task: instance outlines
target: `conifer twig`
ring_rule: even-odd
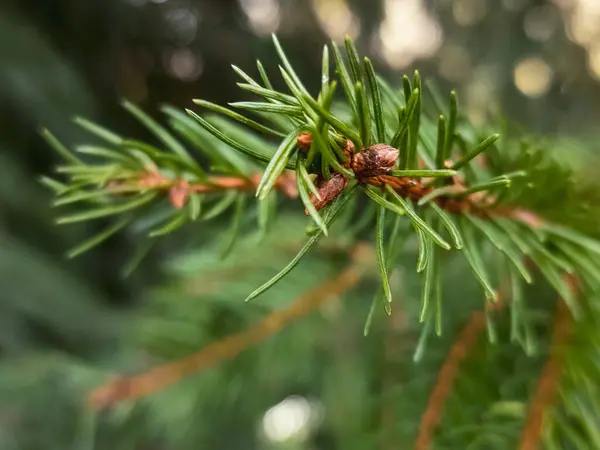
[[[175,208],[182,208],[185,204],[191,193],[203,193],[220,192],[228,190],[236,190],[240,191],[255,190],[261,181],[262,173],[253,174],[246,178],[231,176],[210,176],[206,182],[191,183],[182,179],[172,179],[162,174],[154,167],[149,167],[146,172],[140,173],[139,177],[133,182],[131,180],[123,181],[114,180],[109,183],[109,188],[120,189],[124,187],[132,187],[132,184],[141,189],[148,188],[163,188],[168,192],[171,203]],[[286,172],[279,177],[275,183],[274,187],[282,192],[288,197],[293,198],[297,197],[296,179],[294,172]]]
[[[125,181],[114,180],[108,183],[109,189],[116,189],[117,194],[121,188],[135,186],[140,189],[153,188],[163,188],[168,193],[172,205],[178,209],[184,207],[191,193],[215,193],[229,190],[246,191],[256,190],[263,176],[260,172],[253,174],[246,178],[233,176],[212,176],[205,182],[191,183],[182,179],[172,179],[158,172],[157,168],[153,167],[144,172],[134,181],[129,180]],[[526,223],[535,228],[541,224],[541,218],[533,212],[519,208],[502,208],[486,207],[493,204],[496,199],[492,196],[477,192],[461,198],[450,197],[443,195],[434,199],[439,206],[451,213],[473,212],[485,216],[502,216]],[[353,169],[363,184],[381,187],[389,186],[403,197],[417,202],[433,191],[425,182],[417,180],[413,177],[385,175],[379,174],[375,175],[361,176],[357,164]],[[346,185],[347,180],[332,189],[330,185],[342,177],[338,174],[338,178],[333,178],[331,182],[323,183],[318,187],[323,199],[319,200],[311,193],[311,199],[318,211],[333,200]],[[285,172],[277,178],[274,187],[290,198],[294,198],[298,196],[296,177],[294,172]],[[453,186],[459,192],[466,189],[459,180],[455,180]],[[303,145],[299,139],[299,146]]]
[[[539,446],[539,439],[541,435],[544,415],[548,407],[553,402],[558,389],[564,361],[564,348],[572,330],[572,317],[565,301],[559,298],[556,309],[552,343],[550,351],[550,356],[543,369],[535,392],[530,405],[529,411],[521,437],[519,450],[536,450]],[[569,278],[567,284],[573,293],[576,289],[575,282]]]
[[[199,352],[185,358],[169,363],[132,377],[120,377],[110,381],[91,392],[88,399],[92,407],[98,409],[108,407],[122,401],[133,400],[156,392],[192,374],[233,358],[251,346],[255,345],[278,332],[292,322],[305,316],[320,306],[325,301],[336,297],[354,287],[362,278],[365,266],[360,260],[370,256],[370,248],[364,244],[357,244],[353,251],[353,263],[337,275],[302,295],[287,308],[273,312],[262,321],[246,330],[208,345]]]

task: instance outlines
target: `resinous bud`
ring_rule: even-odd
[[[357,177],[370,177],[384,174],[393,168],[399,156],[399,150],[386,144],[375,144],[356,154],[353,157],[351,166]]]

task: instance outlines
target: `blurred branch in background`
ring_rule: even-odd
[[[552,345],[549,358],[542,370],[535,393],[532,397],[530,408],[523,430],[520,445],[521,450],[535,449],[540,447],[543,430],[543,421],[546,412],[556,399],[560,386],[561,375],[565,370],[565,353],[573,324],[573,319],[562,300],[557,301],[557,308],[553,333]],[[572,289],[575,290],[574,283],[572,280]]]
[[[364,244],[359,243],[350,253],[351,264],[340,273],[313,289],[305,293],[283,310],[279,310],[270,314],[261,322],[238,334],[233,335],[211,344],[195,354],[130,378],[119,378],[95,389],[90,395],[90,403],[93,408],[102,408],[112,406],[118,402],[135,400],[143,396],[154,393],[178,381],[184,377],[235,357],[239,353],[271,336],[290,324],[322,306],[323,302],[329,299],[339,299],[345,291],[353,289],[360,280],[364,265],[372,261],[372,249]]]

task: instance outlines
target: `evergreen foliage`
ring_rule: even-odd
[[[252,420],[282,396],[277,380],[296,379],[298,392],[311,386],[327,386],[325,440],[332,439],[337,447],[347,449],[390,445],[396,448],[532,448],[530,438],[552,448],[588,448],[595,438],[597,357],[595,300],[600,289],[600,244],[589,224],[594,202],[587,201],[566,166],[545,153],[540,140],[502,135],[471,126],[461,113],[455,92],[445,99],[426,87],[417,71],[396,87],[379,77],[368,58],[361,60],[352,41],[324,48],[320,90],[315,96],[308,92],[274,36],[285,92],[277,90],[259,61],[255,78],[234,65],[242,90],[259,96],[259,101],[232,102],[228,108],[197,99],[194,103],[214,114],[207,115],[166,106],[162,109],[168,128],[128,101],[122,105],[155,136],[157,144],[129,139],[79,117],[75,122],[97,139],[70,152],[48,129],[42,134],[65,162],[56,169],[63,179],[41,178],[56,194],[54,205],[69,208],[56,222],[67,224],[112,217],[113,223],[68,252],[74,258],[128,227],[147,233],[149,244],[195,222],[229,216],[230,230],[216,232],[218,239],[173,264],[179,286],[157,293],[135,335],[155,359],[182,358],[210,343],[249,326],[259,318],[289,304],[298,295],[351,267],[359,268],[361,284],[341,287],[345,305],[291,327],[257,349],[143,400],[142,405],[112,410],[107,433],[98,436],[109,441],[132,420],[142,420],[148,428],[130,441],[137,445],[154,432],[175,448],[194,448],[200,443],[220,448],[251,448]],[[158,390],[208,364],[203,355],[178,369],[165,370],[143,385],[135,377],[96,392],[95,406],[108,406]],[[480,302],[460,305],[450,304],[444,295],[449,285]],[[221,434],[197,423],[206,412],[223,417]],[[534,282],[538,290],[548,285],[560,298],[556,303],[529,295]],[[253,374],[263,398],[245,403],[244,390]],[[351,344],[330,341],[329,325],[346,328]],[[236,421],[250,428],[231,434],[224,427],[235,403]],[[381,363],[380,351],[401,347],[392,368]],[[344,385],[342,373],[354,370],[361,385]],[[269,362],[269,355],[284,351],[294,355],[294,360]],[[301,206],[311,218],[307,227],[290,208]],[[550,388],[536,390],[531,380],[540,372]],[[216,382],[228,384],[227,399],[217,398]],[[218,288],[221,273],[228,273],[226,293]],[[582,345],[564,351],[567,338]],[[357,243],[368,242],[366,256],[357,250]],[[218,323],[223,316],[223,326],[213,330],[201,325]],[[250,285],[261,274],[267,281],[261,286]],[[356,340],[354,329],[369,335],[368,339]],[[144,256],[136,253],[128,271]],[[485,330],[488,340],[477,339]]]

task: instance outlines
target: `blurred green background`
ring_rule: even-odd
[[[76,260],[64,259],[65,251],[106,224],[55,226],[50,194],[37,181],[38,175],[50,173],[57,159],[38,134],[40,126],[46,126],[70,145],[87,139],[70,119],[82,115],[125,135],[149,140],[143,129],[118,105],[122,97],[134,102],[156,117],[161,103],[190,108],[193,97],[221,103],[243,99],[230,63],[252,72],[257,57],[273,72],[277,63],[269,35],[275,31],[309,89],[318,87],[322,44],[350,35],[391,82],[400,82],[402,73],[417,69],[445,90],[456,88],[462,107],[475,124],[489,123],[499,112],[525,129],[562,138],[572,136],[594,151],[600,112],[600,4],[595,0],[3,0],[0,5],[0,449],[66,449],[89,444],[90,425],[81,405],[84,393],[114,371],[137,372],[165,358],[183,356],[264,316],[269,309],[282,306],[313,285],[339,271],[344,258],[335,252],[314,255],[301,273],[294,275],[258,305],[239,305],[247,292],[285,262],[303,241],[303,218],[292,212],[283,214],[277,225],[286,244],[268,240],[257,256],[249,238],[227,262],[219,262],[211,242],[223,224],[201,224],[159,242],[129,278],[122,274],[143,238],[130,229]],[[366,306],[360,295],[370,298],[375,281],[351,293],[348,308],[334,309],[284,332],[258,349],[182,383],[142,405],[128,405],[94,419],[97,428],[96,448],[133,449],[375,448],[383,445],[371,403],[374,378],[368,374],[381,360],[383,330],[367,341],[361,338]],[[412,436],[425,397],[415,400],[416,416],[404,420],[399,435]],[[477,299],[471,284],[454,288],[451,296]],[[409,331],[398,347],[410,350],[416,338]],[[437,362],[433,364],[423,382],[433,382]],[[400,357],[404,377],[414,369]],[[272,419],[277,412],[288,415],[288,422]]]

